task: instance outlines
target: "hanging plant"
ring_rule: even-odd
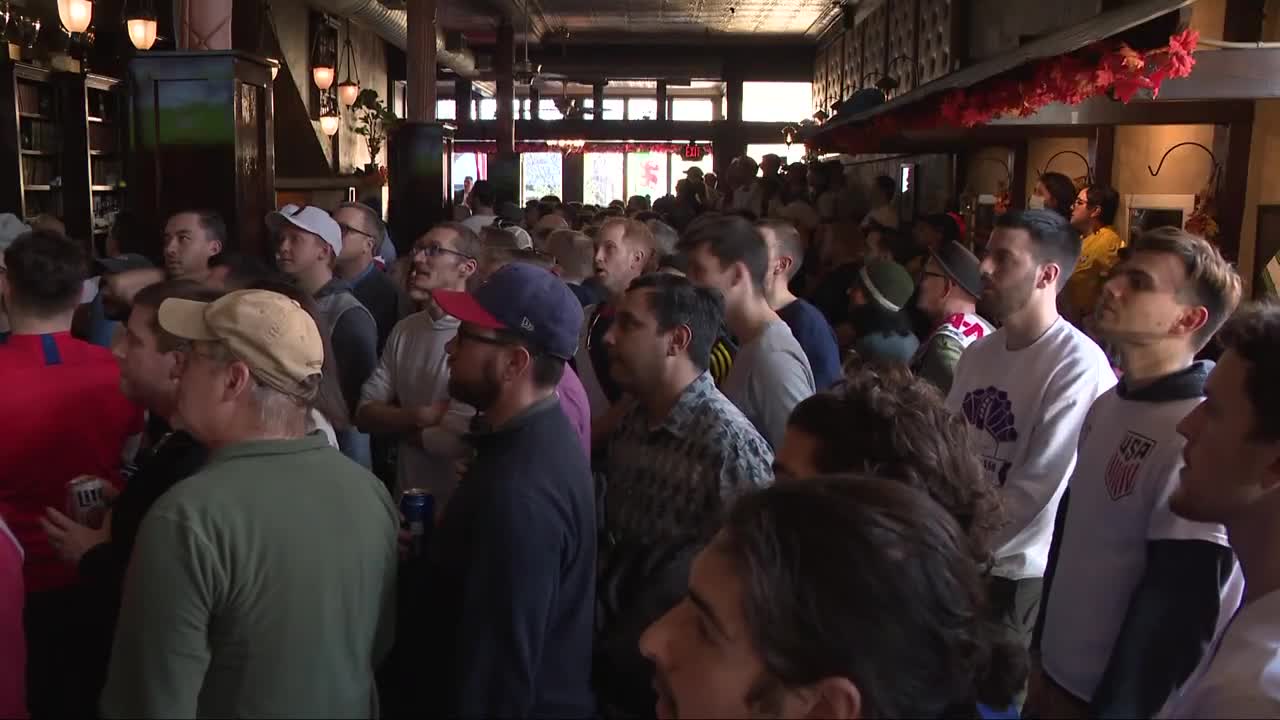
[[[363,89],[352,106],[355,117],[352,131],[364,137],[369,153],[371,164],[377,162],[377,158],[386,139],[388,130],[393,127],[398,120],[397,116],[384,105],[374,89]]]

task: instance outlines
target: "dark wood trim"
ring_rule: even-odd
[[[1024,44],[1017,49],[952,73],[865,112],[834,119],[818,130],[818,134],[843,125],[860,123],[888,112],[914,104],[927,97],[953,89],[968,88],[1000,74],[1017,68],[1031,61],[1070,53],[1098,40],[1107,38],[1184,7],[1191,5],[1196,0],[1139,0],[1100,14],[1087,21]]]
[[[504,22],[498,29],[498,38],[494,63],[498,73],[497,88],[497,138],[499,146],[499,153],[514,153],[514,136],[515,120],[513,111],[514,89],[513,67],[514,59],[514,33],[512,25]]]
[[[1089,156],[1090,166],[1093,172],[1094,182],[1110,186],[1112,182],[1114,162],[1115,140],[1115,126],[1098,126],[1089,140]]]
[[[1252,116],[1253,102],[1249,100],[1201,101],[1172,102],[1164,100],[1163,92],[1160,101],[1134,101],[1127,105],[1104,97],[1096,97],[1074,106],[1055,104],[1047,106],[1034,115],[1024,118],[1015,117],[998,119],[991,122],[988,127],[1055,126],[1072,127],[1106,125],[1159,124],[1225,124]]]
[[[1010,151],[1010,166],[1012,170],[1011,185],[1009,189],[1011,203],[1013,207],[1026,207],[1026,189],[1028,177],[1029,151],[1027,140],[1023,140],[1012,147]]]
[[[666,80],[657,80],[656,85],[657,111],[655,119],[659,121],[665,121],[668,117],[668,88]]]
[[[593,121],[603,122],[604,117],[604,108],[605,86],[605,82],[598,82],[593,85],[592,95],[593,99]]]
[[[1169,80],[1162,85],[1159,100],[1165,101],[1280,98],[1280,48],[1253,48],[1249,49],[1222,49],[1195,53],[1196,65],[1189,77]]]
[[[517,135],[522,141],[565,140],[657,142],[661,141],[680,142],[690,140],[702,142],[713,141],[722,136],[724,128],[731,128],[735,137],[740,138],[743,144],[780,143],[785,123],[742,123],[738,124],[691,121],[621,120],[598,121],[581,119],[550,121],[519,120],[515,122]],[[456,139],[460,141],[493,141],[498,139],[499,128],[497,121],[457,122]]]
[[[1230,259],[1238,261],[1246,202],[1253,123],[1251,118],[1231,123],[1226,129],[1227,137],[1225,158],[1219,156],[1223,166],[1223,175],[1221,187],[1217,197],[1220,234],[1220,250]]]
[[[1265,17],[1265,0],[1227,0],[1226,5],[1224,30],[1222,39],[1231,42],[1257,42],[1263,39],[1262,34]]]

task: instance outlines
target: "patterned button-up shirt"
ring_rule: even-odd
[[[665,421],[652,428],[640,406],[633,407],[624,417],[609,443],[606,469],[605,528],[616,541],[660,541],[687,534],[709,532],[718,525],[723,510],[732,499],[748,491],[771,484],[773,451],[742,412],[717,389],[709,373],[705,372],[684,389]]]

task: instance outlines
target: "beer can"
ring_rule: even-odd
[[[404,518],[411,537],[410,546],[410,556],[415,558],[421,557],[430,537],[430,531],[434,524],[434,496],[428,491],[418,488],[412,488],[405,491],[400,498],[400,510]]]
[[[96,528],[101,525],[107,505],[104,493],[105,483],[101,478],[90,476],[78,476],[67,483],[66,512],[68,517],[83,525]]]

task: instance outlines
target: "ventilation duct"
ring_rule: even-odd
[[[314,8],[334,15],[350,18],[353,22],[374,32],[388,42],[403,50],[407,49],[407,11],[391,9],[378,0],[308,0]],[[436,36],[437,63],[451,69],[460,77],[471,78],[478,76],[473,53],[468,49],[459,47],[456,41],[452,46],[447,42],[443,31],[437,29]]]

